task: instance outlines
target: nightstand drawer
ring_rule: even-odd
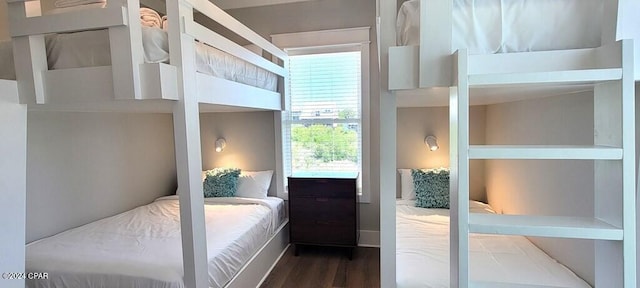
[[[354,201],[347,199],[314,197],[316,198],[297,198],[289,200],[296,209],[290,210],[291,218],[295,219],[295,221],[319,220],[324,221],[346,221],[350,219],[355,219],[355,205]]]
[[[306,176],[289,177],[289,202],[290,240],[293,245],[319,245],[349,247],[356,247],[358,243],[359,216],[357,198],[357,173],[352,173],[348,175],[337,175],[333,177],[317,178]]]
[[[333,179],[329,180],[325,179],[297,179],[294,181],[289,180],[289,197],[318,197],[341,198],[347,198],[352,199],[356,197],[356,193],[355,181],[346,179]]]
[[[353,226],[346,226],[342,225],[338,226],[333,225],[336,223],[317,221],[316,225],[292,224],[291,229],[291,242],[303,244],[322,244],[346,246],[353,246],[357,245],[355,232]]]

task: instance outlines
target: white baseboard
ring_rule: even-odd
[[[375,247],[379,248],[380,246],[380,231],[364,230],[360,230],[360,236],[358,246],[363,247]]]

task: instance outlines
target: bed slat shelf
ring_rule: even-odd
[[[514,235],[546,237],[574,238],[604,240],[623,240],[623,230],[617,227],[600,220],[592,218],[549,216],[515,215],[469,213],[469,232],[487,234]]]
[[[510,73],[488,74],[475,74],[469,75],[469,87],[475,87],[499,86],[514,85],[539,84],[578,84],[593,83],[603,81],[619,80],[622,76],[622,68],[612,68],[610,69],[598,69],[576,70],[545,72],[523,73]]]
[[[623,152],[622,148],[600,146],[558,145],[470,145],[469,152],[469,159],[554,159],[577,160],[622,160]]]

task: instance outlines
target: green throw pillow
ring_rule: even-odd
[[[438,169],[428,169],[424,170],[416,169],[412,169],[412,174],[416,195],[416,207],[427,208],[444,208],[449,209],[449,169],[445,168],[440,168]]]
[[[234,197],[236,193],[237,189],[239,176],[241,172],[240,169],[234,168],[217,168],[210,170],[206,171],[206,177],[203,183],[204,197]]]

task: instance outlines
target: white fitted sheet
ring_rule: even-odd
[[[27,280],[27,287],[81,287],[85,288],[102,287],[184,287],[183,281],[182,252],[179,216],[179,207],[177,196],[169,196],[158,199],[150,204],[30,243],[26,248],[26,272],[49,272],[49,280]],[[237,198],[205,198],[205,216],[207,236],[207,254],[210,287],[222,287],[233,277],[246,262],[276,231],[284,216],[284,203],[282,199],[271,197],[265,199]]]
[[[485,0],[481,1],[467,0],[453,0],[452,51],[462,48],[468,48],[470,54],[482,54],[588,48],[600,46],[602,1],[596,0]],[[397,45],[420,45],[420,17],[419,6],[420,0],[409,0],[404,3],[399,10],[397,20]]]
[[[96,30],[71,33],[47,35],[46,42],[48,63],[49,69],[60,69],[111,65],[109,36],[107,30]],[[229,54],[196,41],[196,67],[198,72],[272,91],[277,91],[277,76],[274,74]],[[168,37],[167,32],[159,28],[142,26],[142,34],[145,63],[167,63],[169,59]],[[0,42],[0,79],[16,80],[11,41]]]
[[[422,287],[449,287],[449,209],[428,209],[415,207],[413,200],[398,200],[396,205],[397,245],[397,288]],[[530,285],[543,285],[553,287],[590,287],[586,282],[538,248],[524,236],[514,236],[471,234],[469,238],[470,254],[470,280],[481,282],[501,282]],[[493,213],[492,209],[487,205],[473,200],[470,204],[470,211],[474,213]]]

